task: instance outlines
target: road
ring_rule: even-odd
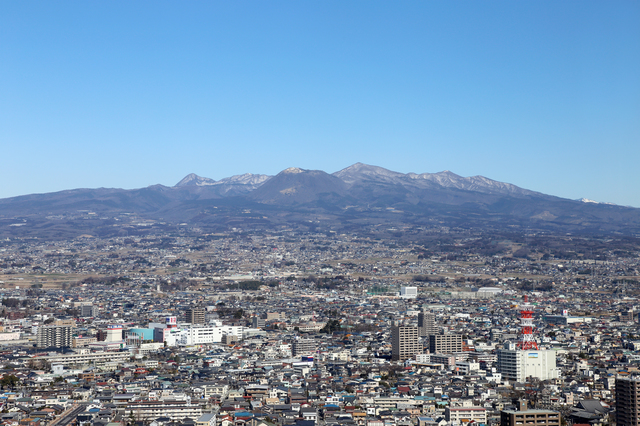
[[[86,407],[82,405],[75,404],[70,408],[65,411],[57,418],[53,422],[48,425],[51,426],[66,426],[70,424],[77,416],[79,414],[84,411]]]

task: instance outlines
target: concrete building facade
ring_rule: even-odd
[[[185,312],[186,322],[193,324],[205,324],[205,308],[190,308]]]
[[[71,347],[72,343],[72,327],[68,326],[39,326],[37,332],[37,347],[42,348],[56,348]]]
[[[436,334],[437,331],[436,328],[435,314],[431,312],[425,311],[427,310],[422,310],[418,315],[418,323],[419,333],[420,337]]]
[[[430,353],[451,353],[462,352],[462,336],[457,334],[436,334],[432,335],[429,335],[429,349]]]
[[[392,329],[392,360],[397,361],[402,361],[413,358],[414,355],[423,352],[422,347],[419,342],[419,335],[417,327],[405,326],[394,326]]]
[[[559,412],[547,410],[531,409],[533,410],[526,410],[516,411],[506,410],[501,412],[501,421],[500,426],[519,426],[524,425],[547,426],[561,426],[561,416]]]
[[[479,423],[487,423],[487,413],[485,408],[481,407],[446,407],[445,412],[445,419],[452,424],[462,424],[474,422]]]
[[[640,426],[640,402],[639,398],[640,394],[640,379],[626,378],[618,378],[615,382],[616,406],[616,420],[618,426]]]
[[[298,339],[293,342],[292,349],[292,355],[294,356],[309,355],[313,354],[316,350],[316,343],[314,339]]]

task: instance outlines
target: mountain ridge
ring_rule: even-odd
[[[481,176],[463,177],[447,170],[436,173],[400,173],[377,166],[357,163],[333,173],[290,167],[273,176],[247,173],[217,180],[190,173],[173,186],[156,185],[128,190],[113,188],[78,189],[0,199],[0,236],[40,235],[71,236],[78,232],[104,234],[123,232],[123,223],[135,217],[171,226],[185,223],[204,231],[210,232],[241,227],[259,229],[287,226],[315,229],[319,226],[344,232],[382,225],[423,228],[436,226],[496,229],[537,229],[558,232],[619,232],[631,235],[640,234],[640,209],[551,196]],[[29,218],[28,225],[9,227],[15,218]]]

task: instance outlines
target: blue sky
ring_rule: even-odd
[[[434,172],[449,170],[464,176],[480,175],[553,195],[640,206],[640,2],[636,1],[446,1],[387,2],[369,1],[185,1],[0,2],[0,144],[2,151],[0,198],[82,187],[136,188],[156,184],[173,185],[190,172],[216,179],[247,172],[273,174],[291,166],[334,172],[359,161],[402,172]]]

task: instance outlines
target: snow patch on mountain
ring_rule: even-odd
[[[258,174],[244,173],[246,174],[236,175],[226,178],[219,180],[215,184],[221,185],[219,184],[253,185],[259,185],[265,182],[273,176]]]
[[[281,172],[281,173],[286,174],[296,174],[303,173],[305,170],[295,167],[289,167]]]
[[[576,200],[583,203],[597,204],[604,205],[617,205],[614,203],[604,202],[600,202],[596,201],[586,198],[583,198]]]

